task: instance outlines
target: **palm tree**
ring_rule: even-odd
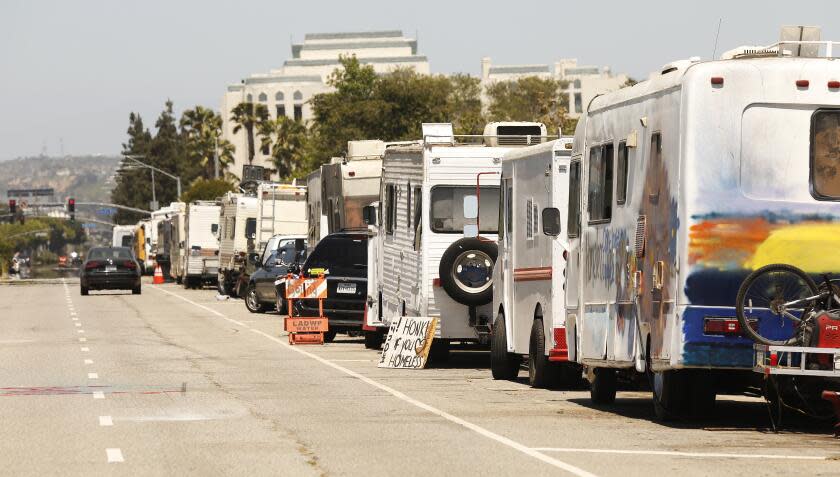
[[[268,142],[271,146],[272,161],[280,178],[285,179],[293,177],[298,170],[305,166],[305,159],[309,136],[309,131],[304,123],[282,116],[271,122],[271,133],[268,138]],[[272,136],[274,140],[271,142]]]
[[[234,135],[244,128],[248,145],[248,164],[252,164],[255,153],[255,144],[254,131],[260,127],[263,123],[269,120],[269,114],[266,106],[262,104],[256,104],[252,102],[243,102],[232,108],[230,120],[237,125],[233,128]]]
[[[202,168],[202,176],[207,179],[213,178],[215,171],[215,154],[218,153],[220,170],[224,171],[233,160],[234,147],[228,140],[218,139],[221,134],[222,118],[210,109],[200,106],[183,112],[180,122],[181,130],[186,139],[186,147],[188,156]]]

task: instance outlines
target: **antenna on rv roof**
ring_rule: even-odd
[[[716,55],[716,51],[718,43],[719,34],[722,21],[722,16],[720,19],[719,17],[719,22],[717,27],[717,31],[715,37],[713,53],[711,59],[712,60],[714,60]]]

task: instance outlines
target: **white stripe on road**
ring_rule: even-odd
[[[93,360],[89,359],[85,359],[84,362],[84,364],[89,365],[89,364],[93,364]]]
[[[600,449],[578,448],[563,448],[537,447],[532,450],[551,452],[586,453],[618,454],[629,455],[646,455],[703,458],[732,458],[755,459],[777,459],[800,460],[826,460],[828,457],[822,456],[785,455],[771,454],[749,454],[715,453],[687,452],[675,451],[640,450],[618,449]]]
[[[79,342],[86,342],[87,340],[87,338],[83,337],[78,338]]]
[[[107,462],[110,463],[117,463],[124,462],[124,459],[121,450],[118,448],[106,448]]]
[[[252,328],[232,319],[213,309],[188,299],[180,295],[158,287],[153,286],[152,288],[168,294],[207,311],[216,316],[239,325],[276,343],[287,349],[308,357],[387,393],[407,403],[424,410],[490,439],[514,449],[524,454],[580,477],[595,477],[594,474],[533,449],[510,439],[410,397],[399,391],[349,369],[343,367],[317,355],[293,346],[282,340],[256,329]]]
[[[81,334],[85,332],[83,329],[79,329],[80,330],[76,330],[78,331],[76,332]]]
[[[75,322],[74,324],[76,327],[80,327],[83,325],[79,322]]]
[[[82,347],[79,349],[83,352],[88,352],[90,351],[89,347]]]
[[[93,393],[93,398],[96,399],[105,399],[104,392],[99,391],[96,391],[94,392]]]
[[[88,379],[98,379],[98,373],[88,373]]]
[[[99,416],[99,425],[102,426],[113,426],[113,421],[111,416]]]

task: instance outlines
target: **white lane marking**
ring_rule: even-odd
[[[78,332],[76,333],[80,333],[81,334],[85,332],[84,330],[80,329],[76,331]]]
[[[70,315],[73,316],[77,316],[77,314],[74,310],[73,312],[71,307],[71,310]]]
[[[113,426],[113,421],[111,416],[99,416],[99,425],[102,426]]]
[[[89,359],[85,359],[84,362],[85,365],[88,365],[93,364],[93,360]]]
[[[75,322],[74,324],[76,327],[80,327],[83,325],[79,322]]]
[[[749,454],[715,453],[687,452],[675,451],[639,450],[615,449],[564,448],[563,448],[537,447],[532,450],[551,452],[588,453],[618,454],[631,455],[647,455],[666,456],[685,457],[708,458],[733,458],[756,459],[776,459],[799,460],[827,460],[825,456],[780,455],[772,454]]]
[[[106,448],[107,462],[110,463],[117,463],[124,462],[123,454],[119,448]]]
[[[88,373],[88,379],[97,379],[99,378],[98,373]]]
[[[79,342],[86,342],[87,340],[87,338],[83,337],[78,338]]]
[[[99,391],[96,391],[94,392],[93,393],[93,398],[96,399],[105,399],[104,392]]]
[[[548,464],[580,477],[595,477],[595,475],[582,469],[540,452],[515,441],[417,400],[397,390],[351,370],[343,367],[317,355],[293,346],[282,340],[256,329],[251,328],[212,309],[167,290],[153,286],[152,288],[166,293],[205,310],[218,317],[237,324],[278,344],[287,349],[308,357],[381,390],[403,401],[488,438]]]
[[[90,351],[89,347],[82,347],[80,348],[81,352],[88,352]]]

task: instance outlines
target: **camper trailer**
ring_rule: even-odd
[[[185,259],[186,255],[184,250],[185,240],[185,226],[186,204],[182,202],[172,202],[170,205],[171,212],[168,219],[168,243],[167,247],[169,252],[170,277],[181,285],[185,267]]]
[[[327,218],[323,211],[322,203],[321,170],[320,167],[307,176],[306,209],[308,224],[307,241],[310,252],[321,238],[328,234],[329,227],[327,222]]]
[[[365,224],[362,215],[362,208],[379,199],[380,182],[382,173],[382,159],[385,143],[377,140],[366,140],[364,141],[349,141],[347,155],[343,158],[333,158],[330,164],[326,164],[321,167],[322,209],[326,218],[328,234],[346,230],[364,228]]]
[[[194,201],[186,207],[184,225],[185,237],[182,250],[184,263],[181,280],[185,288],[200,288],[204,283],[214,281],[218,278],[219,258],[219,243],[217,239],[220,205],[214,201]]]
[[[112,247],[126,247],[133,248],[136,226],[132,225],[119,225],[114,227],[113,226],[112,237]]]
[[[293,236],[303,235],[307,234],[306,194],[307,190],[306,186],[300,186],[295,183],[285,184],[267,182],[259,184],[256,191],[258,202],[256,224],[253,240],[254,244],[253,252],[259,253],[263,251],[269,240],[276,235]]]
[[[366,346],[377,347],[391,320],[399,316],[431,316],[440,318],[433,349],[436,358],[446,358],[451,341],[487,343],[492,322],[492,270],[496,252],[501,157],[514,148],[543,141],[546,136],[545,126],[539,123],[519,123],[505,126],[508,136],[499,137],[494,123],[487,126],[484,136],[454,137],[451,124],[423,124],[423,141],[388,145],[384,155],[381,194],[374,236],[369,240],[368,267],[368,311],[365,322]],[[464,207],[471,199],[477,203],[477,218],[470,217]],[[465,237],[465,225],[470,233]]]
[[[530,385],[544,387],[579,378],[581,372],[576,364],[569,365],[565,332],[566,313],[563,280],[568,249],[567,226],[567,212],[569,196],[569,168],[572,150],[572,137],[563,137],[554,141],[510,151],[502,157],[498,246],[498,254],[493,273],[493,309],[496,314],[492,329],[491,350],[491,368],[494,379],[515,379],[518,375],[523,355],[527,357]]]
[[[249,240],[247,235],[246,223],[257,219],[258,201],[256,196],[230,192],[222,196],[219,223],[219,270],[217,280],[217,286],[220,293],[224,295],[241,296],[239,288],[241,274],[246,266]]]
[[[828,59],[840,53],[840,43],[799,40],[805,29],[798,29],[791,38],[767,47],[744,47],[728,52],[718,61],[683,60],[670,63],[637,85],[594,98],[576,129],[570,172],[571,188],[567,230],[570,246],[566,283],[567,334],[569,358],[585,366],[593,401],[607,403],[615,399],[617,373],[652,382],[654,410],[660,418],[707,412],[714,404],[716,391],[744,389],[753,383],[753,342],[738,329],[734,305],[739,285],[750,272],[769,263],[788,263],[813,274],[840,271],[837,251],[840,244],[840,176],[835,174],[840,137],[840,63]],[[764,336],[791,333],[777,317],[756,308],[753,318]]]

